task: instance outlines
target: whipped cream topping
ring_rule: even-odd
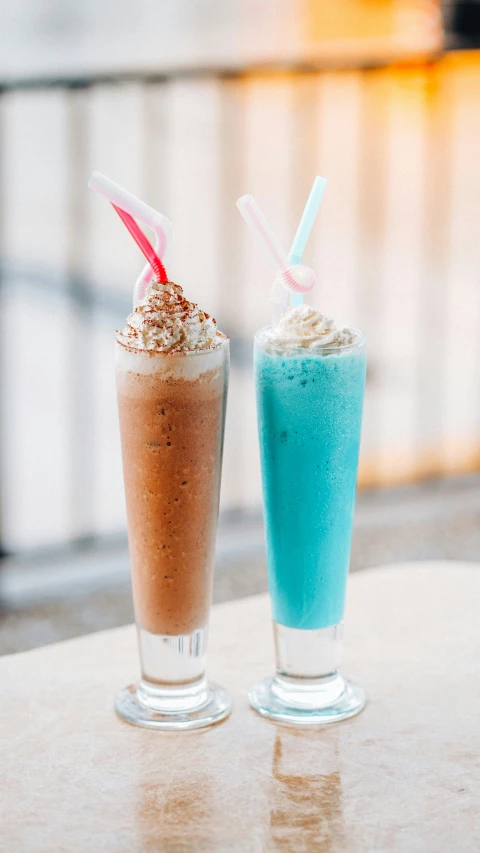
[[[127,319],[124,329],[117,332],[117,341],[128,348],[138,350],[171,353],[184,353],[215,348],[224,341],[226,336],[217,330],[215,319],[184,298],[182,288],[171,281],[163,284],[153,281],[146,290],[144,299],[138,304]]]
[[[260,336],[274,348],[283,349],[295,348],[316,349],[340,347],[353,344],[359,335],[356,331],[348,327],[339,328],[333,319],[322,314],[306,304],[302,304],[288,309],[283,315],[276,327],[267,330]]]

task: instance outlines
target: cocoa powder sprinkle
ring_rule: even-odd
[[[175,353],[196,351],[215,348],[225,340],[225,335],[217,331],[215,318],[200,309],[196,303],[190,302],[184,297],[181,286],[172,282],[160,283],[154,281],[148,286],[144,298],[129,316],[123,331],[117,331],[117,341],[128,348],[146,351]]]

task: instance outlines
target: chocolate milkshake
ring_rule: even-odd
[[[134,601],[143,677],[136,691],[136,700],[168,715],[168,706],[178,713],[179,707],[169,688],[191,692],[185,710],[204,706],[212,693],[204,678],[205,641],[212,591],[229,358],[229,339],[216,329],[215,320],[184,298],[182,288],[176,284],[151,282],[142,301],[128,318],[125,328],[116,335],[116,373]]]

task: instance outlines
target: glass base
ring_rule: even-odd
[[[143,680],[137,685],[131,685],[123,689],[117,696],[115,702],[115,709],[120,718],[131,724],[146,728],[162,730],[185,730],[205,727],[219,722],[230,714],[232,707],[232,701],[228,692],[221,687],[207,682],[204,677],[194,684],[167,686],[154,685]]]
[[[255,684],[249,693],[249,701],[252,708],[262,716],[289,725],[323,725],[347,719],[359,713],[364,707],[366,703],[365,691],[359,686],[353,684],[338,673],[318,679],[287,677],[280,675],[265,677]]]

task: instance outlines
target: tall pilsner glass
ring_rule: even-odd
[[[267,342],[269,329],[255,336],[255,377],[264,502],[269,586],[273,611],[276,654],[276,674],[257,683],[250,693],[250,703],[262,715],[291,724],[319,724],[344,719],[358,712],[365,704],[364,691],[345,680],[338,670],[354,508],[366,367],[365,338],[361,332],[353,332],[351,343],[313,349],[271,347]]]
[[[227,339],[214,349],[186,353],[163,353],[134,350],[116,342],[116,377],[127,510],[133,594],[142,675],[138,683],[123,689],[116,699],[116,710],[123,719],[141,726],[160,729],[187,729],[206,726],[222,719],[231,711],[231,700],[225,690],[207,682],[205,675],[205,657],[212,592],[229,362],[229,343]]]

